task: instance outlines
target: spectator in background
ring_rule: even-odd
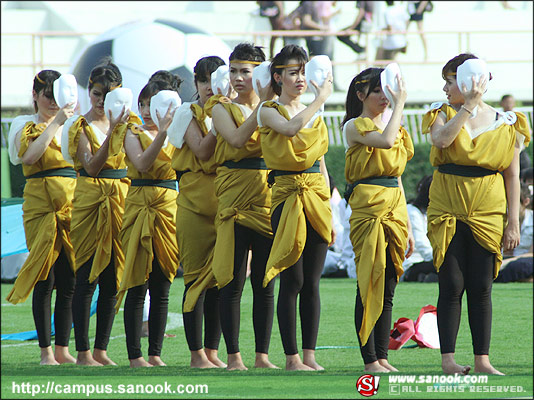
[[[272,30],[283,30],[287,29],[285,22],[284,1],[258,1],[256,2],[260,7],[260,16],[269,18]],[[269,51],[271,59],[274,55],[274,47],[276,40],[279,36],[271,36]]]
[[[403,6],[392,1],[386,1],[388,7],[384,11],[382,25],[382,29],[388,31],[387,35],[382,41],[381,46],[377,49],[376,60],[394,60],[398,52],[406,53],[407,42],[405,30],[410,17]]]
[[[354,30],[358,31],[358,36],[355,42],[351,40],[351,36],[347,35],[341,35],[337,37],[340,41],[350,47],[354,52],[359,53],[363,52],[365,49],[364,47],[360,46],[358,42],[361,32],[370,32],[372,24],[372,18],[374,10],[374,1],[356,1],[356,8],[358,9],[358,13],[353,23],[349,26],[340,31],[349,31]]]
[[[500,102],[500,106],[501,106],[504,112],[511,111],[515,108],[515,98],[510,94],[507,94],[503,95]]]
[[[328,249],[323,269],[322,277],[347,277],[347,272],[344,265],[339,262],[342,254],[341,240],[337,239]],[[334,230],[336,231],[337,238],[343,234],[344,228],[340,218],[339,207],[342,207],[340,194],[334,182],[334,178],[329,174],[330,186],[330,203],[332,211],[332,217]]]
[[[328,30],[328,26],[323,23],[319,13],[319,1],[301,1],[299,6],[300,24],[301,22],[300,29],[305,30],[313,30],[324,31]],[[310,58],[317,55],[327,55],[327,43],[325,36],[306,36],[305,40]]]
[[[417,189],[417,194],[416,198],[407,204],[408,215],[411,223],[415,242],[414,252],[410,258],[406,259],[403,263],[404,273],[401,277],[401,281],[430,282],[438,282],[438,277],[432,259],[432,248],[429,240],[427,236],[427,219],[426,212],[429,202],[429,190],[432,179],[432,175],[426,175],[418,182]]]
[[[422,41],[424,52],[424,60],[426,63],[428,55],[426,38],[424,34],[423,23],[423,16],[425,11],[428,12],[432,11],[433,6],[431,1],[408,1],[408,11],[410,18],[407,22],[406,29],[407,31],[411,21],[415,21]]]
[[[534,227],[533,220],[533,196],[527,183],[521,181],[520,204],[520,208],[519,217],[521,225],[520,238],[520,243],[513,251],[513,257],[504,260],[499,274],[495,281],[501,283],[511,282],[515,281],[532,282],[533,272],[533,231]]]

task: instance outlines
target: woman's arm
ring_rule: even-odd
[[[324,156],[320,159],[320,170],[325,180],[328,189],[330,192],[330,183],[329,176],[327,168],[325,161]],[[328,245],[328,246],[332,246],[335,242],[337,237],[337,232],[335,231],[335,227],[333,213],[332,214],[332,222],[331,220],[332,228],[332,240]]]
[[[466,90],[465,86],[460,90],[464,97],[465,101],[456,115],[446,123],[444,116],[439,116],[431,128],[431,137],[433,145],[441,149],[449,147],[453,143],[460,131],[471,115],[474,108],[480,103],[482,94],[484,93],[487,81],[486,78],[482,79],[476,84],[475,79],[473,76],[472,81],[472,87],[470,91]]]
[[[190,123],[185,133],[184,137],[185,141],[188,146],[198,159],[205,161],[209,160],[213,154],[216,146],[216,137],[210,132],[204,137],[200,128],[197,121],[193,118]]]
[[[397,76],[396,78],[399,85],[399,92],[392,91],[390,86],[386,84],[386,89],[390,92],[394,100],[394,106],[392,115],[386,127],[382,133],[375,131],[369,132],[364,136],[359,133],[354,125],[355,124],[349,124],[346,129],[347,142],[349,146],[359,143],[372,147],[388,149],[392,148],[398,135],[401,124],[404,106],[407,96],[404,80]]]
[[[520,192],[519,169],[519,156],[520,150],[518,146],[516,145],[512,162],[508,168],[503,171],[503,175],[505,186],[507,201],[507,224],[504,231],[503,238],[503,248],[504,252],[512,250],[519,245],[520,239],[519,209],[520,207]]]
[[[85,128],[81,133],[77,151],[77,157],[85,170],[90,176],[95,177],[98,175],[105,163],[108,157],[109,149],[109,141],[112,133],[116,125],[120,123],[126,123],[130,113],[124,108],[120,115],[115,119],[111,119],[111,111],[110,114],[110,125],[106,134],[106,138],[99,149],[98,149],[93,156],[90,143],[85,132]]]
[[[283,117],[276,109],[272,108],[262,107],[260,114],[262,124],[271,128],[276,132],[289,137],[295,136],[300,130],[304,128],[326,100],[332,92],[332,75],[329,73],[326,79],[320,87],[313,81],[310,82],[317,89],[317,97],[306,108],[289,120]]]
[[[47,126],[39,137],[29,143],[28,147],[24,154],[21,157],[22,162],[27,165],[35,164],[43,155],[53,139],[57,131],[65,122],[68,118],[72,117],[74,113],[73,104],[71,103],[60,109],[51,123]],[[18,152],[20,148],[20,140],[21,130],[16,137],[15,144]]]
[[[408,245],[407,251],[405,257],[405,258],[409,258],[412,254],[415,248],[415,242],[411,224],[411,222],[407,211],[407,221],[408,239],[407,243]],[[404,188],[402,183],[402,179],[399,175],[398,180],[399,184],[399,188],[400,188],[403,196],[405,199],[405,193]]]
[[[134,166],[138,171],[143,173],[148,171],[151,167],[159,154],[167,136],[167,130],[172,122],[176,109],[171,111],[172,104],[169,107],[164,117],[160,118],[159,113],[156,109],[156,111],[160,126],[158,133],[150,145],[143,151],[139,138],[130,131],[127,132],[124,145],[126,153]]]
[[[242,125],[238,127],[231,116],[221,104],[215,105],[212,111],[212,122],[217,133],[221,135],[231,146],[238,148],[242,148],[247,142],[257,127],[257,113],[259,105],[264,101],[272,99],[275,94],[269,82],[265,87],[262,87],[260,81],[256,80],[260,96],[260,100],[250,116],[244,121]]]

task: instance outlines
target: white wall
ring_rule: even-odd
[[[513,93],[519,100],[532,101],[533,55],[532,32],[533,22],[532,1],[509,1],[515,10],[505,10],[499,2],[474,1],[470,2],[448,1],[434,1],[434,11],[425,14],[424,25],[426,30],[444,32],[438,35],[427,34],[430,64],[407,65],[402,62],[423,60],[422,45],[414,24],[410,25],[407,54],[400,54],[397,59],[404,74],[409,92],[409,100],[413,102],[428,102],[444,100],[442,93],[441,68],[446,61],[461,52],[470,51],[488,61],[497,61],[490,64],[494,79],[485,99],[496,101],[505,93]],[[1,14],[2,30],[2,56],[1,93],[2,107],[22,107],[31,105],[31,82],[35,71],[27,67],[5,67],[4,63],[30,63],[33,57],[30,38],[6,36],[5,32],[37,32],[45,30],[52,30],[101,33],[117,25],[143,17],[169,18],[195,25],[204,30],[219,33],[270,31],[270,26],[267,19],[252,14],[258,7],[255,1],[149,1],[136,2],[106,1],[3,1]],[[94,36],[83,36],[78,38],[46,39],[44,43],[44,68],[53,68],[66,73],[69,67],[57,67],[52,64],[72,62],[76,55]],[[331,96],[331,102],[343,103],[346,89],[350,79],[362,69],[355,64],[335,67],[336,83],[342,91]],[[342,13],[332,21],[333,29],[340,29],[350,24],[356,14],[355,1],[338,1],[338,6],[342,8]],[[359,57],[342,43],[336,40],[334,50],[334,61],[351,63]],[[447,32],[462,32],[487,29],[487,33],[483,35],[472,35],[469,44],[465,33],[460,41],[457,34],[448,36]],[[226,34],[222,37],[233,44],[253,37],[237,37]],[[377,43],[371,39],[367,46],[373,61]],[[290,12],[298,5],[298,1],[285,1],[286,12]],[[523,34],[504,34],[505,30],[529,30]],[[268,53],[268,39],[257,41],[265,46]],[[281,49],[282,41],[278,39],[276,50]],[[40,55],[40,46],[35,51]],[[379,9],[383,2],[377,2]]]

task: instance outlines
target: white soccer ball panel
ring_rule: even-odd
[[[232,50],[227,44],[217,37],[204,34],[199,34],[194,33],[186,35],[185,59],[184,64],[192,69],[200,58],[207,56],[218,56],[222,58],[228,66],[229,61],[228,61]]]
[[[118,65],[127,65],[140,71],[148,71],[167,70],[184,64],[184,58],[185,36],[182,32],[167,26],[156,23],[150,23],[131,30],[125,34],[120,35],[113,40],[112,52],[114,62]]]

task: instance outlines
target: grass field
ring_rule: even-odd
[[[252,299],[251,289],[248,281],[243,295],[240,349],[249,371],[193,370],[189,368],[189,354],[180,317],[183,280],[178,278],[171,287],[168,332],[177,336],[165,339],[162,358],[169,366],[134,370],[128,367],[122,310],[116,317],[108,350],[110,357],[120,365],[116,367],[39,366],[39,351],[37,342],[2,341],[1,354],[1,398],[247,398],[365,398],[356,392],[356,381],[363,373],[363,363],[359,352],[353,321],[355,290],[355,281],[347,279],[322,279],[321,284],[321,318],[316,359],[326,370],[321,372],[287,372],[283,370],[256,370],[252,368],[254,361],[254,342],[251,317]],[[487,383],[453,384],[394,384],[389,382],[390,376],[382,374],[377,393],[371,398],[533,398],[533,286],[526,283],[494,284],[493,295],[493,320],[491,358],[495,367],[505,373],[505,377],[489,376]],[[416,320],[422,306],[429,304],[436,305],[438,289],[435,283],[403,283],[397,286],[394,300],[393,321],[403,316]],[[389,361],[401,371],[400,375],[440,376],[440,350],[406,347],[397,351],[390,351]],[[35,329],[31,313],[31,298],[15,307],[4,300],[12,285],[2,284],[2,333],[11,333]],[[473,365],[472,347],[464,296],[462,321],[457,343],[456,358],[458,362]],[[275,314],[269,359],[282,368],[285,362]],[[155,393],[164,389],[192,391],[194,387],[186,385],[200,385],[197,390],[204,389],[203,393],[181,394]],[[225,344],[221,338],[220,358],[226,360]],[[72,332],[70,346],[71,354],[75,355],[74,338]],[[147,339],[143,338],[142,343],[145,356],[148,348]],[[92,317],[90,332],[94,334],[96,317]],[[42,393],[53,385],[55,393]],[[140,394],[141,385],[147,392]]]

